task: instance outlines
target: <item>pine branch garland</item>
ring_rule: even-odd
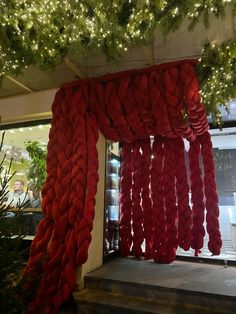
[[[224,18],[227,10],[231,11],[234,17],[236,13],[236,0],[156,0],[152,1],[148,0],[103,0],[99,1],[91,0],[80,1],[76,0],[41,0],[37,1],[25,0],[13,0],[0,2],[0,77],[11,74],[19,74],[24,69],[31,65],[36,65],[44,69],[49,69],[61,62],[70,49],[78,58],[91,50],[101,50],[107,55],[108,59],[115,59],[130,46],[147,42],[151,37],[156,26],[160,28],[163,34],[166,35],[177,30],[187,19],[189,31],[193,29],[198,22],[203,22],[205,26],[209,26],[210,15],[219,18]],[[207,88],[203,88],[206,81],[210,93],[202,98],[207,101],[207,108],[215,117],[217,114],[217,105],[214,101],[226,102],[234,92],[227,87],[213,98],[213,89],[216,89],[210,84],[213,82],[210,65],[217,68],[213,60],[211,65],[209,47],[206,47],[203,53],[203,62],[199,68],[200,78],[203,89],[203,93],[207,94]],[[224,60],[221,56],[220,66],[225,68],[220,72],[229,74],[235,67],[228,66],[226,61],[227,53]],[[202,70],[203,64],[207,64],[206,69]],[[223,44],[221,50],[224,51],[225,45]],[[203,78],[202,73],[208,75]],[[218,78],[224,78],[223,74]],[[231,72],[231,76],[235,75]]]
[[[219,106],[224,106],[227,111],[228,107],[228,102],[236,97],[236,41],[231,40],[226,42],[219,46],[207,44],[204,48],[200,62],[198,66],[198,75],[201,85],[201,92],[202,100],[208,112],[212,114],[214,121],[220,126],[222,122],[221,117],[220,110]]]

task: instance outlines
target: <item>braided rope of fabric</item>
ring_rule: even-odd
[[[24,274],[30,278],[26,281],[26,289],[32,289],[34,284],[30,274],[34,272],[40,278],[35,297],[27,312],[33,314],[39,313],[50,314],[57,313],[61,303],[67,299],[76,285],[76,268],[87,260],[94,215],[98,176],[98,165],[96,145],[98,137],[98,126],[107,138],[116,141],[124,141],[122,154],[123,162],[121,177],[121,216],[120,220],[121,254],[128,255],[130,251],[139,258],[142,254],[142,245],[145,238],[146,244],[145,258],[153,258],[155,262],[166,263],[172,262],[175,258],[178,244],[186,250],[191,246],[197,255],[202,247],[205,233],[204,226],[204,200],[202,174],[200,166],[200,147],[204,168],[204,184],[207,214],[206,218],[209,237],[208,246],[213,255],[219,254],[222,243],[220,236],[218,217],[219,213],[215,182],[213,159],[210,138],[205,111],[200,101],[199,86],[193,62],[186,61],[143,70],[120,73],[114,78],[84,80],[64,87],[57,93],[52,107],[53,117],[48,146],[47,165],[47,178],[42,193],[42,209],[45,216],[40,223],[30,251],[30,258]],[[185,137],[190,141],[189,160],[191,185],[193,222],[191,220],[191,212],[188,202],[188,186],[183,141],[178,136]],[[149,135],[155,135],[152,152]],[[185,105],[188,119],[184,119]],[[178,214],[178,238],[176,223]],[[178,199],[178,209],[176,205],[176,195]],[[151,151],[154,158],[150,161]]]
[[[98,129],[95,116],[90,113],[86,114],[86,122],[87,144],[88,160],[87,183],[87,188],[84,209],[83,214],[83,218],[79,221],[78,225],[77,240],[78,252],[76,256],[76,264],[81,265],[87,261],[88,255],[88,251],[89,245],[91,241],[91,232],[93,228],[93,221],[95,214],[95,197],[97,190],[97,183],[99,179],[98,172],[98,154],[97,150],[96,145],[98,138]]]
[[[71,171],[61,180],[64,180],[63,187],[66,191],[69,187],[69,194],[61,200],[65,202],[66,214],[68,218],[66,233],[64,235],[64,241],[65,248],[61,260],[61,265],[60,280],[58,284],[57,291],[53,298],[53,303],[50,310],[53,311],[55,307],[67,299],[76,286],[76,258],[77,246],[76,239],[77,223],[83,216],[83,210],[86,190],[87,162],[86,135],[86,127],[84,117],[87,107],[87,89],[86,85],[81,85],[80,88],[73,92],[71,99],[69,115],[71,124],[66,127],[71,129],[72,153],[70,161],[71,161]],[[62,241],[59,239],[57,235],[58,241]]]
[[[66,140],[64,131],[64,127],[69,124],[69,116],[64,114],[69,111],[67,110],[69,105],[66,99],[66,95],[61,90],[60,99],[56,97],[53,106],[53,118],[49,141],[49,152],[47,156],[47,170],[48,174],[46,183],[43,189],[43,200],[42,204],[45,216],[45,219],[50,219],[53,228],[51,236],[48,240],[46,248],[46,258],[44,258],[43,263],[42,276],[38,287],[37,288],[37,292],[34,300],[28,309],[29,313],[46,312],[50,312],[50,308],[53,301],[54,294],[57,293],[57,284],[60,278],[61,269],[60,265],[62,254],[65,249],[64,243],[59,242],[55,239],[58,223],[60,226],[62,220],[64,225],[64,211],[66,211],[66,207],[61,207],[61,201],[67,189],[63,190],[63,184],[62,179],[65,170],[63,162],[63,157],[62,153],[66,147],[66,152],[70,155],[71,151],[67,144],[70,140],[70,133],[69,136],[69,141]],[[49,207],[47,198],[49,191],[52,199]],[[55,304],[54,310],[57,311],[59,304]],[[48,186],[47,182],[51,182],[53,189]],[[37,247],[41,241],[37,241]],[[67,228],[63,228],[65,233]],[[61,238],[65,238],[63,234]],[[64,157],[67,161],[67,156]]]
[[[191,64],[186,62],[180,65],[180,77],[182,82],[184,93],[185,103],[188,116],[188,123],[192,126],[194,133],[192,138],[191,136],[191,140],[194,140],[195,136],[203,133],[207,131],[209,127],[205,110],[203,106],[200,101],[199,86],[199,81],[198,83],[195,67]]]
[[[222,244],[221,235],[219,228],[219,213],[218,198],[216,190],[216,185],[213,156],[211,139],[210,134],[207,132],[199,136],[199,141],[201,145],[201,152],[204,169],[204,185],[205,197],[206,213],[206,217],[207,227],[206,227],[209,237],[208,247],[210,251],[213,255],[219,255]]]
[[[142,255],[142,249],[141,247],[144,239],[143,234],[143,226],[142,228],[143,220],[143,213],[141,205],[141,199],[140,195],[142,186],[142,179],[143,181],[141,167],[142,169],[142,160],[140,150],[140,142],[139,140],[134,143],[133,144],[133,154],[132,158],[133,166],[133,174],[132,197],[132,205],[133,221],[132,225],[133,231],[133,243],[132,252],[134,256],[141,257]]]
[[[116,142],[117,141],[121,141],[121,139],[119,135],[112,124],[112,122],[106,112],[105,102],[104,89],[101,83],[97,82],[97,83],[91,86],[91,88],[89,98],[89,106],[91,111],[95,114],[99,128],[106,137],[106,138]]]
[[[186,251],[189,250],[191,244],[192,226],[192,212],[189,203],[189,189],[187,177],[187,171],[185,161],[185,149],[183,140],[181,138],[177,138],[174,143],[175,149],[175,166],[176,186],[176,190],[178,202],[178,245]]]
[[[155,136],[152,149],[152,155],[153,157],[151,161],[151,193],[153,205],[153,244],[152,248],[153,252],[153,258],[155,262],[162,262],[165,255],[166,235],[166,215],[164,205],[164,192],[162,180],[163,170],[163,161],[164,157],[163,146],[163,136]]]
[[[75,223],[83,214],[83,206],[86,186],[85,175],[87,170],[86,157],[86,134],[83,132],[85,123],[83,117],[83,113],[86,109],[86,101],[81,88],[74,95],[70,95],[70,102],[62,101],[61,106],[61,113],[57,120],[61,128],[57,130],[56,135],[60,143],[57,144],[60,149],[56,155],[58,160],[55,183],[55,197],[51,212],[54,225],[53,234],[47,247],[48,254],[48,258],[43,265],[44,273],[37,291],[32,313],[37,309],[43,309],[45,313],[57,313],[61,303],[67,299],[74,288],[76,283],[76,250]],[[57,208],[54,205],[59,204]],[[76,128],[73,128],[73,123]],[[73,185],[73,190],[70,189]]]
[[[163,82],[161,73],[156,72],[152,72],[149,76],[149,91],[151,107],[151,111],[154,118],[155,130],[156,131],[152,134],[155,135],[163,135],[171,137],[175,137],[170,124],[170,121],[166,104],[163,93],[164,88],[163,87]]]
[[[128,123],[135,136],[135,140],[136,140],[145,136],[145,135],[148,136],[144,125],[141,119],[140,118],[135,99],[134,94],[134,84],[133,80],[128,78],[124,78],[120,83],[119,90],[119,96],[122,101],[122,105],[124,113],[126,116],[127,123]]]
[[[161,262],[166,263],[173,262],[176,256],[176,252],[178,245],[177,230],[176,226],[177,214],[176,198],[175,191],[175,153],[174,149],[175,145],[174,146],[175,139],[171,139],[164,136],[164,154],[163,177],[164,197],[164,201],[166,216],[166,250],[165,255]]]
[[[204,224],[203,226],[204,220],[204,211],[205,209],[203,199],[204,198],[203,191],[202,170],[201,172],[199,157],[200,159],[200,146],[199,141],[197,136],[194,142],[190,142],[189,157],[190,176],[191,184],[191,197],[193,217],[192,235],[191,246],[195,251],[195,256],[198,256],[198,253],[200,253],[203,246],[205,233]]]
[[[145,74],[140,74],[142,75],[137,75],[134,79],[134,98],[136,103],[137,109],[139,113],[139,117],[146,130],[144,136],[146,137],[152,134],[155,134],[155,124],[154,122],[155,120],[150,109],[151,109],[151,104],[149,100],[149,83],[148,76]]]
[[[109,82],[106,86],[105,91],[105,97],[106,111],[112,121],[112,123],[117,131],[117,132],[124,141],[130,142],[134,141],[136,137],[132,131],[132,130],[127,122],[126,117],[124,114],[120,99],[119,98],[118,94],[120,94],[124,91],[118,89],[118,85],[113,82]],[[120,96],[123,97],[123,95]]]
[[[192,140],[194,139],[193,131],[189,124],[184,121],[182,103],[182,93],[181,91],[182,87],[181,82],[179,77],[180,75],[178,68],[172,68],[167,70],[163,73],[164,93],[168,111],[170,119],[171,127],[175,134],[182,137]]]
[[[121,171],[120,192],[120,220],[119,224],[120,236],[120,252],[122,256],[126,256],[130,254],[130,250],[132,242],[131,225],[132,214],[131,212],[132,202],[131,198],[132,180],[132,171],[131,156],[132,152],[130,143],[123,142],[122,145],[121,157],[122,161]]]
[[[142,150],[141,158],[142,166],[141,171],[142,169],[142,182],[141,191],[142,201],[141,201],[143,213],[143,225],[145,244],[145,259],[151,259],[153,254],[152,252],[153,234],[153,221],[152,206],[152,202],[150,196],[150,180],[151,168],[150,170],[151,162],[151,156],[152,152],[150,140],[150,136],[146,139],[140,140],[140,146]]]

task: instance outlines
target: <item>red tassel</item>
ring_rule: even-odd
[[[210,134],[207,132],[198,137],[201,144],[201,149],[202,159],[204,167],[204,180],[205,202],[207,214],[206,212],[207,231],[209,236],[208,248],[213,255],[219,255],[222,244],[221,236],[219,228],[219,213],[218,198],[216,190],[216,185],[213,156],[211,139]]]
[[[190,142],[189,157],[190,174],[191,186],[191,196],[193,216],[192,238],[191,242],[191,246],[195,251],[196,255],[200,251],[203,246],[205,233],[205,230],[203,225],[204,221],[204,212],[203,191],[203,187],[202,174],[199,162],[200,154],[200,147],[199,142],[197,137],[194,142]]]
[[[177,231],[176,225],[177,213],[176,201],[175,188],[175,162],[174,139],[164,138],[164,155],[163,176],[164,198],[165,209],[166,213],[166,250],[164,259],[160,262],[169,263],[175,260],[176,254],[176,250],[178,246]]]
[[[97,189],[98,175],[98,155],[96,145],[98,138],[98,128],[96,123],[96,119],[92,114],[86,116],[86,122],[87,144],[88,159],[87,182],[87,188],[83,213],[83,215],[87,220],[87,224],[82,226],[79,224],[83,223],[83,219],[78,222],[78,230],[77,237],[80,238],[83,243],[81,247],[78,247],[78,251],[76,259],[77,265],[85,262],[87,257],[87,250],[89,246],[91,240],[91,236],[90,234],[92,230],[93,223],[93,219],[95,214],[95,197]],[[84,236],[79,236],[81,232]]]
[[[175,147],[175,164],[176,186],[176,190],[178,202],[178,245],[186,251],[189,250],[191,242],[192,226],[192,212],[189,203],[189,188],[187,178],[187,173],[185,161],[185,151],[183,139],[177,138],[174,143]]]
[[[164,158],[163,145],[163,137],[155,137],[153,145],[152,153],[153,159],[152,157],[151,178],[151,189],[153,205],[153,247],[152,245],[153,253],[153,258],[155,262],[161,262],[164,258],[165,254],[166,236],[166,217],[164,205],[164,200],[163,177],[162,179],[163,173],[163,162]]]

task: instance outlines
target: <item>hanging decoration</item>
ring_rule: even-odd
[[[188,21],[190,30],[198,23],[202,21],[207,28],[211,16],[218,18],[224,18],[228,9],[234,17],[236,10],[235,1],[229,0],[208,1],[202,0],[192,0],[170,1],[158,0],[154,1],[132,0],[116,0],[110,1],[104,0],[100,1],[88,0],[81,1],[75,0],[41,0],[36,2],[27,0],[14,0],[10,1],[2,1],[0,5],[0,36],[1,40],[0,47],[0,78],[6,75],[17,74],[29,66],[36,65],[44,69],[49,69],[60,63],[69,51],[76,57],[80,58],[91,50],[95,53],[99,50],[103,51],[109,59],[117,58],[121,52],[126,51],[131,46],[148,42],[156,26],[166,35],[177,30],[182,25],[184,21]],[[236,96],[233,89],[235,82],[235,37],[231,43],[224,43],[217,49],[207,47],[203,53],[202,63],[200,63],[199,72],[203,95],[203,101],[206,105],[208,110],[219,121],[217,105],[226,104],[228,100]]]
[[[220,45],[210,44],[205,45],[200,61],[197,67],[198,72],[198,76],[201,86],[201,94],[202,100],[205,106],[208,113],[211,113],[216,124],[221,125],[222,123],[221,119],[220,106],[224,106],[227,111],[229,101],[236,97],[236,41],[231,40],[225,42]]]
[[[214,254],[220,254],[221,242],[218,219],[219,213],[215,182],[213,158],[206,114],[199,95],[199,85],[196,75],[196,61],[188,60],[160,65],[145,69],[122,72],[95,79],[76,81],[63,85],[56,95],[52,108],[53,116],[48,145],[47,166],[47,178],[42,193],[43,198],[42,205],[44,216],[38,227],[37,233],[31,247],[29,261],[25,271],[25,288],[30,290],[34,284],[35,273],[38,274],[38,284],[36,293],[28,309],[28,313],[56,313],[62,304],[76,287],[76,271],[79,265],[85,263],[88,257],[88,248],[91,241],[98,176],[98,157],[96,147],[99,127],[107,139],[122,142],[121,197],[120,242],[121,254],[125,256],[131,254],[139,257],[143,254],[142,246],[145,242],[145,259],[152,259],[156,262],[167,263],[174,261],[178,245],[187,251],[192,246],[197,256],[202,247],[204,235],[204,208],[206,207],[207,231],[209,235],[209,250]],[[191,189],[189,188],[185,163],[183,137],[191,142],[189,156]],[[202,179],[199,163],[201,157],[204,165],[204,179]],[[189,205],[188,194],[191,190],[192,211]],[[153,144],[149,137],[154,136]]]

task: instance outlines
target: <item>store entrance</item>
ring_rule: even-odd
[[[210,131],[213,147],[214,158],[217,189],[219,200],[220,218],[219,216],[220,227],[223,243],[220,256],[212,256],[207,246],[208,241],[207,232],[205,237],[204,246],[198,256],[198,259],[208,260],[211,262],[236,263],[236,127],[221,130],[215,129]],[[119,144],[107,141],[106,168],[105,222],[104,235],[104,257],[119,252],[119,219],[120,177],[120,168],[121,164]],[[177,253],[177,257],[181,259],[190,258],[194,258],[194,250],[185,251],[179,247]],[[185,141],[186,159],[188,154],[189,144]],[[145,247],[145,243],[143,243],[143,250]],[[191,193],[190,198],[191,201]]]

